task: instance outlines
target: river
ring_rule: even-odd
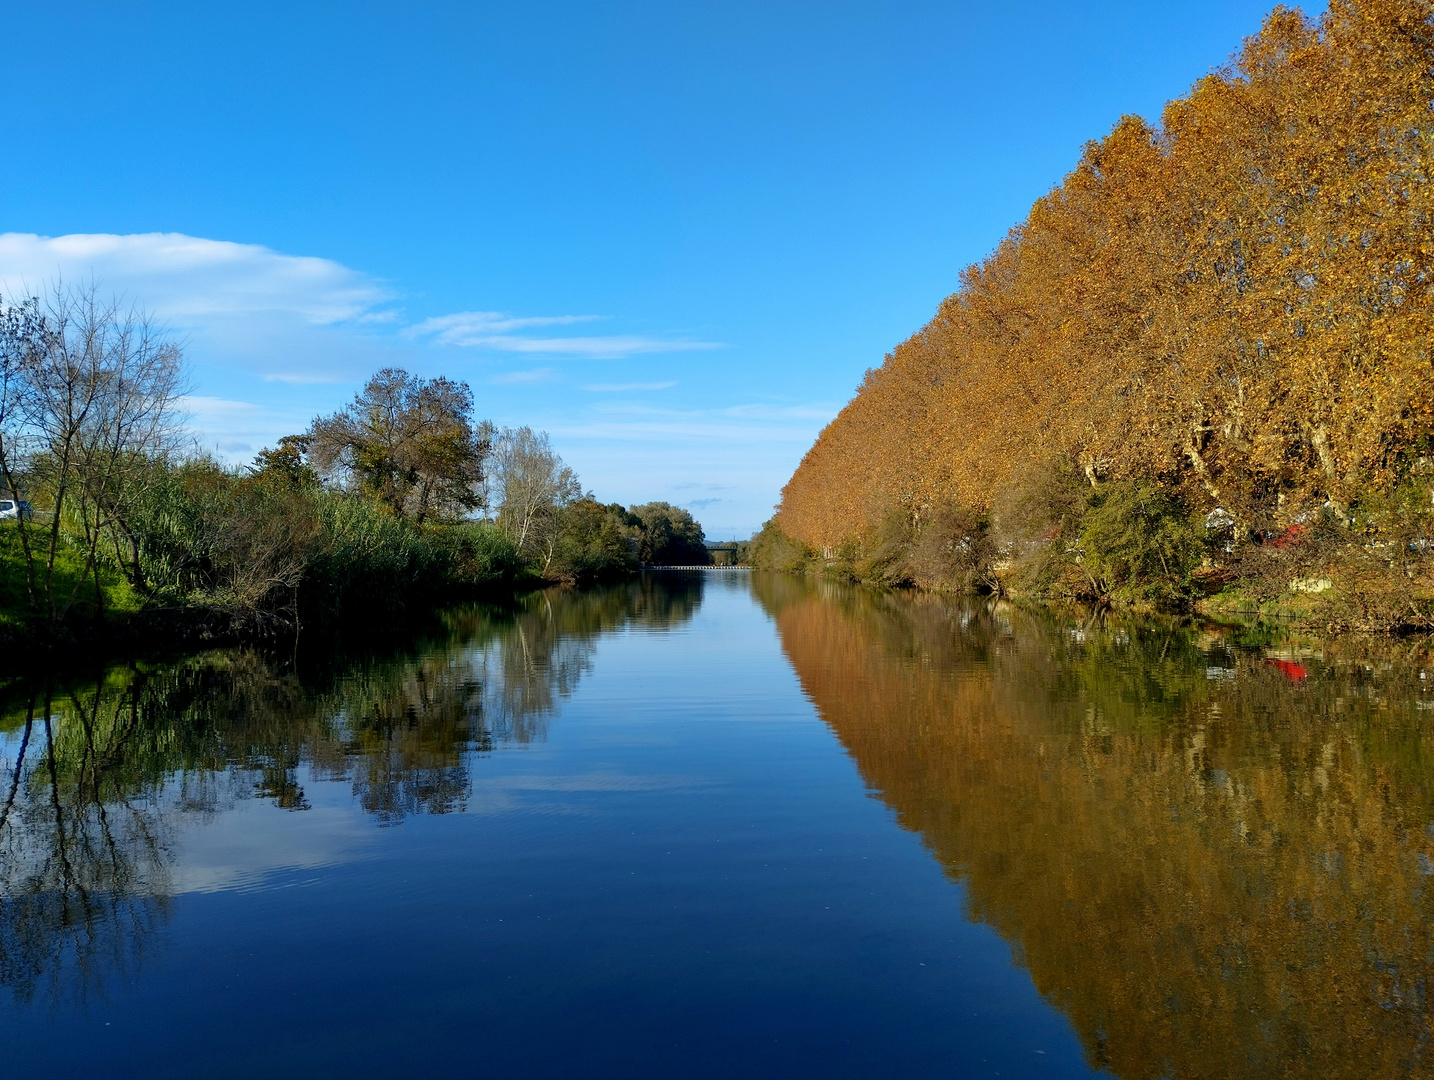
[[[460,607],[408,640],[327,650],[307,640],[293,656],[238,650],[12,682],[0,698],[0,1059],[11,1076],[972,1077],[1402,1077],[1433,1073],[1434,667],[1427,645],[1023,611],[1000,603],[887,593],[767,574],[645,575],[615,589],[537,594],[506,608]]]

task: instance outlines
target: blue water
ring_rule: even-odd
[[[394,639],[305,641],[297,655],[238,650],[25,679],[0,690],[0,1071],[15,1077],[1074,1077],[1401,1077],[1429,1074],[1434,940],[1434,661],[1428,643],[1309,640],[1255,629],[1091,618],[737,573],[645,577],[607,591],[540,593],[506,608],[465,607]]]
[[[8,1075],[189,1077],[442,1075],[631,1077],[1068,1076],[1089,1073],[1067,1019],[1039,998],[1005,942],[964,914],[962,891],[870,791],[803,691],[745,577],[711,575],[691,620],[671,628],[622,625],[597,637],[584,675],[537,740],[464,753],[472,784],[460,809],[383,824],[361,808],[349,783],[296,770],[310,808],[298,813],[241,792],[220,808],[176,820],[167,911],[137,951],[86,988],[75,970],[43,984],[29,1004],[0,999]]]

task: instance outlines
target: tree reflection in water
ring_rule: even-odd
[[[966,889],[972,914],[1006,937],[1044,995],[1072,1018],[1092,1063],[1125,1078],[1303,1075],[1395,1078],[1429,1072],[1434,900],[1434,664],[1425,646],[1343,639],[1300,654],[1172,625],[1064,622],[999,605],[959,604],[763,577],[754,583],[804,687],[872,787]]]
[[[132,970],[148,934],[166,914],[169,826],[167,816],[113,782],[106,769],[113,745],[104,738],[103,730],[133,726],[134,718],[123,699],[114,703],[114,715],[100,715],[100,702],[71,697],[62,703],[41,698],[27,703],[5,803],[0,810],[0,982],[26,1000],[47,983],[55,994],[68,982],[85,987],[107,972]]]
[[[1303,647],[1159,622],[1099,623],[758,575],[753,582],[805,689],[874,790],[964,886],[972,914],[1004,935],[1042,993],[1071,1018],[1091,1062],[1123,1078],[1290,1075],[1399,1077],[1430,1072],[1428,988],[1434,965],[1434,663],[1422,646],[1348,639]],[[19,999],[83,993],[133,972],[167,917],[179,877],[174,853],[192,824],[256,796],[301,813],[320,779],[346,783],[375,824],[396,825],[411,815],[462,811],[487,750],[536,740],[589,669],[598,637],[628,626],[671,627],[691,617],[701,599],[700,581],[647,579],[615,590],[530,596],[513,609],[467,608],[448,613],[444,629],[403,652],[315,656],[297,668],[247,649],[214,653],[167,666],[118,666],[90,679],[10,686],[0,716],[0,977]]]
[[[460,811],[469,795],[475,758],[499,745],[542,740],[549,720],[587,672],[599,637],[631,624],[667,628],[691,618],[701,601],[701,579],[666,581],[647,576],[633,583],[604,590],[534,594],[512,608],[468,607],[445,613],[443,631],[398,654],[317,657],[316,666],[299,668],[249,649],[214,652],[162,667],[116,666],[86,681],[72,677],[10,687],[0,720],[0,939],[0,983],[24,1001],[45,990],[57,998],[94,989],[101,981],[133,970],[151,935],[165,920],[172,895],[171,862],[179,834],[188,824],[256,795],[295,812],[310,806],[300,778],[349,782],[358,803],[381,824],[392,825],[409,815]]]

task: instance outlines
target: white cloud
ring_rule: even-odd
[[[820,420],[824,424],[830,421],[841,408],[840,404],[828,403],[813,403],[784,406],[778,406],[766,404],[749,404],[734,406],[723,410],[724,415],[739,418],[761,420]]]
[[[176,400],[178,405],[184,414],[201,423],[208,424],[229,424],[237,422],[247,422],[263,414],[264,410],[261,406],[253,403],[200,395],[189,395]]]
[[[677,415],[667,418],[580,422],[569,424],[556,423],[547,426],[554,436],[621,442],[667,442],[673,440],[713,441],[728,442],[751,446],[760,441],[770,443],[808,444],[813,441],[816,431],[806,426],[797,427],[748,425],[715,421],[698,414],[690,414],[686,417]]]
[[[614,383],[585,385],[583,389],[592,392],[611,392],[652,391],[666,389],[679,385],[676,381],[663,381],[665,382],[633,383]]]
[[[466,345],[472,338],[498,334],[508,334],[515,330],[595,321],[600,317],[582,315],[560,316],[516,317],[497,312],[475,312],[457,313],[428,319],[410,328],[408,333],[415,336],[431,336],[438,344]]]
[[[717,343],[670,336],[611,334],[561,336],[552,329],[600,321],[593,315],[522,316],[490,311],[467,311],[430,318],[404,328],[401,311],[392,306],[396,293],[382,281],[326,258],[287,255],[261,245],[208,239],[178,233],[42,235],[0,232],[0,295],[10,298],[46,291],[56,280],[79,284],[97,283],[101,292],[134,302],[185,336],[192,359],[266,380],[296,384],[350,382],[381,366],[412,364],[415,348],[451,346],[522,355],[608,359],[719,348]]]
[[[0,232],[0,290],[7,298],[43,290],[56,279],[99,287],[145,308],[183,340],[195,393],[183,403],[198,445],[238,463],[343,404],[367,375],[385,366],[399,366],[427,374],[441,372],[491,386],[489,406],[513,410],[493,420],[547,427],[590,487],[632,500],[721,496],[719,530],[760,522],[778,488],[837,405],[789,402],[737,404],[744,397],[741,381],[718,380],[691,409],[645,407],[671,398],[650,393],[692,383],[671,361],[662,372],[618,363],[581,389],[565,365],[588,360],[689,353],[724,347],[715,341],[694,340],[697,332],[627,333],[595,315],[527,315],[478,310],[457,312],[410,324],[389,284],[329,259],[286,255],[268,247],[171,234],[48,236]],[[687,486],[707,478],[727,480],[731,490]]]
[[[195,444],[202,450],[219,452],[221,456],[235,462],[248,460],[261,447],[274,445],[280,436],[307,428],[313,415],[301,407],[274,408],[250,402],[203,395],[190,395],[177,400],[178,409],[186,419]]]
[[[15,233],[0,234],[0,292],[8,297],[38,292],[57,279],[80,283],[96,282],[103,292],[115,291],[162,318],[186,325],[205,317],[267,312],[296,316],[314,326],[354,320],[373,321],[393,317],[393,313],[376,310],[393,298],[391,291],[376,280],[328,259],[285,255],[263,246],[199,238],[177,233],[116,234],[76,234],[54,237]]]
[[[7,299],[46,291],[57,279],[82,286],[94,282],[104,297],[113,295],[144,308],[180,338],[193,365],[238,376],[299,384],[355,380],[368,371],[404,361],[402,343],[391,323],[400,315],[391,305],[395,293],[379,280],[329,259],[282,254],[264,246],[207,239],[176,233],[66,235],[55,237],[3,232],[0,236],[0,291]]]
[[[611,336],[604,337],[539,338],[501,337],[466,343],[507,351],[526,353],[545,353],[578,356],[594,359],[618,359],[640,354],[657,354],[722,348],[719,343],[695,341],[678,341],[638,336]]]
[[[218,814],[202,815],[187,812],[181,820],[189,827],[178,838],[179,856],[170,885],[173,894],[255,891],[287,884],[310,883],[315,878],[303,872],[318,872],[362,858],[375,841],[377,832],[353,810],[351,790],[347,784],[320,781],[309,769],[301,768],[299,780],[311,804],[298,828],[293,814],[264,801],[240,797]]]
[[[474,311],[457,313],[426,320],[408,329],[411,336],[426,337],[438,344],[526,354],[544,354],[574,356],[596,359],[618,359],[640,354],[668,353],[721,348],[721,343],[632,335],[580,336],[567,337],[529,336],[519,332],[530,329],[595,321],[599,317],[578,315],[521,317],[503,313]]]
[[[613,402],[570,424],[557,424],[551,428],[553,434],[585,439],[642,442],[677,439],[705,440],[711,443],[735,442],[747,445],[793,443],[811,443],[818,431],[838,412],[838,405],[822,403],[796,404],[787,406],[747,405],[708,410],[659,408],[636,402]]]
[[[292,385],[313,385],[334,383],[346,381],[331,375],[315,373],[289,372],[281,372],[277,373],[266,373],[261,376],[264,382],[277,382]]]
[[[507,372],[496,375],[490,380],[493,384],[503,385],[523,384],[550,381],[556,377],[556,373],[550,368],[542,368],[532,370]]]

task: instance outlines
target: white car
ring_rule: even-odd
[[[30,502],[20,500],[0,499],[0,520],[14,520],[22,516],[27,521],[33,519],[33,511]]]

